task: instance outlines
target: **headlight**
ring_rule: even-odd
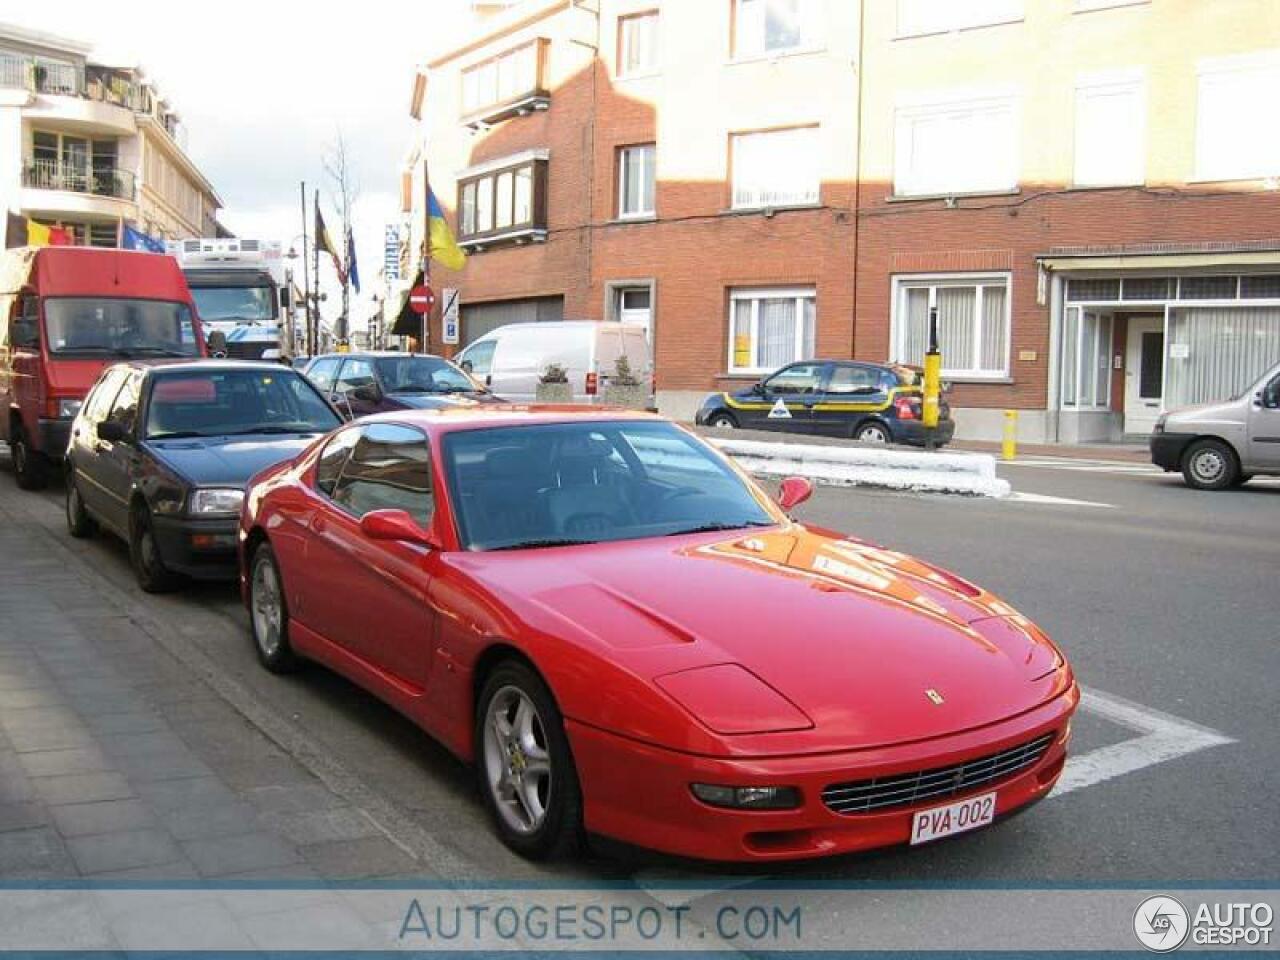
[[[83,399],[71,398],[63,398],[58,401],[58,417],[61,419],[72,419],[78,415],[83,403]]]
[[[800,805],[800,795],[798,789],[789,786],[775,787],[771,786],[737,787],[711,784],[693,783],[690,788],[696,797],[709,805],[733,809],[760,810],[794,809]]]
[[[225,488],[196,489],[190,496],[190,513],[197,515],[234,515],[239,513],[244,499],[244,490]]]

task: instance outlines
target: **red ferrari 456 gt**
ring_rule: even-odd
[[[846,536],[793,522],[786,513],[812,491],[806,480],[786,480],[776,505],[747,475],[695,435],[657,416],[605,410],[512,406],[386,414],[351,423],[253,479],[240,522],[242,585],[259,659],[271,671],[291,670],[303,659],[322,662],[387,701],[476,768],[480,791],[504,842],[529,858],[565,854],[590,832],[681,855],[716,860],[758,861],[811,857],[931,840],[983,826],[1047,795],[1063,769],[1078,687],[1060,651],[1033,623],[986,591],[923,561]]]

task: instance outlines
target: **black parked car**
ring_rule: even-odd
[[[696,416],[696,423],[705,426],[779,431],[845,437],[872,443],[901,443],[923,445],[927,437],[922,418],[924,378],[918,369],[901,365],[864,362],[812,360],[787,365],[749,388],[733,393],[718,393],[707,396]],[[956,427],[944,395],[941,401],[936,441],[939,446],[951,441]]]
[[[359,417],[374,413],[408,409],[428,409],[503,402],[467,373],[446,359],[433,355],[396,352],[366,352],[317,356],[305,369],[305,373],[342,413],[349,417]]]
[[[128,541],[135,576],[143,589],[153,593],[173,587],[179,574],[208,580],[236,577],[237,524],[246,481],[263,469],[296,454],[316,437],[342,424],[342,419],[302,374],[274,363],[235,361],[194,361],[171,363],[121,363],[106,369],[90,392],[73,423],[67,455],[66,518],[72,536],[87,537],[100,525]]]

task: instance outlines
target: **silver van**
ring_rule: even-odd
[[[1160,415],[1150,440],[1150,449],[1153,462],[1167,471],[1181,470],[1188,486],[1204,490],[1217,490],[1241,485],[1257,474],[1280,475],[1280,365],[1275,365],[1242,395],[1225,402],[1183,408]]]

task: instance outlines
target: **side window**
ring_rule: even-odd
[[[1280,408],[1280,376],[1275,376],[1263,391],[1263,402],[1264,406],[1272,409]]]
[[[370,385],[376,382],[372,365],[370,361],[359,359],[348,359],[342,369],[341,374],[336,386],[336,392],[345,393],[362,386]]]
[[[308,378],[323,392],[327,394],[332,390],[335,375],[340,361],[336,358],[324,358],[317,361],[307,374]]]
[[[853,394],[874,392],[882,388],[880,372],[872,368],[850,365],[838,365],[833,368],[828,388],[828,393],[843,394]]]
[[[37,349],[40,343],[39,324],[39,300],[34,294],[23,294],[19,299],[12,326],[11,344],[15,348]]]
[[[121,425],[126,433],[132,433],[135,427],[139,395],[139,383],[140,375],[130,376],[120,391],[111,407],[108,419]]]
[[[426,436],[418,430],[392,424],[375,424],[364,428],[349,460],[343,468],[333,494],[333,501],[358,517],[378,509],[398,509],[407,511],[424,528],[430,523],[434,510],[429,447]]]
[[[329,440],[317,463],[316,476],[316,487],[327,496],[332,496],[343,467],[347,461],[362,432],[360,429],[349,429],[341,432]]]
[[[482,378],[490,374],[497,341],[487,340],[478,342],[469,347],[458,357],[459,367],[477,377]]]
[[[785,368],[776,373],[765,382],[766,389],[772,394],[789,395],[811,394],[817,391],[822,373],[822,364],[797,364]]]
[[[87,399],[84,408],[84,416],[89,423],[96,424],[102,421],[106,416],[123,380],[127,375],[126,371],[118,369],[109,371],[99,382]]]

